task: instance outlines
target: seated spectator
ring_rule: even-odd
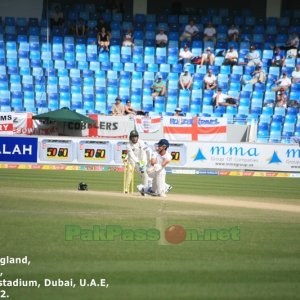
[[[51,27],[56,26],[63,26],[64,22],[64,16],[62,11],[61,11],[59,6],[55,6],[54,10],[51,15],[50,21]]]
[[[175,114],[174,112],[173,116],[181,117],[179,116],[184,116],[183,112],[182,114],[182,109],[179,107],[178,106],[175,110]]]
[[[104,27],[106,32],[110,37],[111,35],[111,28],[105,21],[102,15],[100,15],[100,16],[97,23],[96,31],[99,33],[100,33],[102,28]]]
[[[181,90],[182,89],[187,90],[191,89],[193,81],[193,79],[187,67],[185,67],[184,70],[184,72],[182,72],[179,78],[179,82]]]
[[[126,102],[126,104],[124,108],[125,110],[125,115],[145,115],[145,112],[142,110],[137,110],[131,106],[131,100],[128,99]]]
[[[216,88],[217,86],[217,78],[213,73],[212,69],[209,69],[207,74],[204,76],[203,80],[204,84],[204,88],[208,90],[212,90]]]
[[[165,96],[166,92],[166,86],[162,79],[162,75],[160,74],[158,74],[152,86],[151,87],[152,91],[153,107],[155,106],[155,98],[158,96]]]
[[[85,21],[81,18],[76,22],[75,33],[76,31],[76,36],[79,37],[84,37],[86,32],[86,26]]]
[[[246,81],[244,81],[244,84],[248,84],[249,83],[255,85],[253,84],[260,83],[264,83],[266,80],[266,75],[264,69],[260,66],[256,66],[255,70],[254,71],[251,75],[252,75],[252,78],[250,80]]]
[[[291,77],[292,83],[300,83],[300,64],[297,64],[295,70],[292,72]]]
[[[231,96],[222,93],[222,88],[218,88],[217,92],[213,95],[213,104],[215,107],[222,106],[237,106],[237,99]]]
[[[246,54],[245,58],[248,62],[247,63],[248,66],[262,66],[262,61],[261,61],[259,52],[256,50],[254,45],[251,45],[250,48],[249,52]]]
[[[159,47],[166,47],[168,43],[168,37],[165,33],[163,28],[161,28],[160,27],[159,32],[156,36],[155,42],[156,40],[156,46]]]
[[[227,34],[228,36],[228,40],[231,41],[238,41],[239,35],[239,29],[234,25],[236,24],[232,24],[228,30]]]
[[[184,29],[184,31],[180,37],[180,41],[182,41],[186,40],[190,41],[195,38],[199,34],[199,30],[197,26],[195,25],[193,20],[190,20],[189,24],[186,25]]]
[[[131,100],[128,99],[126,102],[126,104],[124,108],[125,110],[125,115],[135,115],[137,114],[137,110],[132,107],[131,104]]]
[[[223,65],[229,65],[234,66],[232,65],[237,65],[238,61],[238,54],[237,50],[235,50],[233,46],[229,46],[231,47],[226,51],[225,55],[225,59],[224,60]]]
[[[98,46],[101,52],[102,51],[109,51],[110,39],[109,35],[106,31],[105,27],[102,27],[101,31],[98,34],[97,41],[98,39]]]
[[[272,88],[272,91],[277,91],[283,89],[284,91],[289,89],[292,83],[290,78],[288,77],[286,72],[283,72],[282,75],[282,77],[278,79],[275,83],[275,87]]]
[[[204,28],[204,36],[203,40],[206,41],[213,41],[215,45],[216,41],[216,37],[217,33],[215,28],[211,22],[210,22],[206,25],[208,26]]]
[[[277,94],[275,106],[278,107],[282,107],[287,108],[287,103],[288,97],[284,89],[282,87],[278,92]]]
[[[183,65],[186,63],[191,63],[191,59],[193,58],[193,54],[189,49],[188,45],[186,44],[185,44],[183,49],[180,50],[179,54],[179,58],[178,63],[181,63]]]
[[[122,46],[127,46],[132,48],[133,50],[134,44],[134,38],[132,30],[129,28],[128,28],[125,33],[124,33]]]
[[[211,51],[211,48],[209,47],[207,47],[205,53],[204,51],[201,57],[201,66],[204,65],[208,65],[206,66],[212,65],[214,64],[215,56]]]
[[[116,103],[112,105],[112,115],[117,116],[121,116],[125,114],[125,110],[124,105],[121,104],[121,100],[122,101],[120,97],[116,97],[115,102]]]
[[[275,47],[273,55],[271,62],[272,67],[273,66],[277,66],[282,67],[285,65],[285,57],[281,52],[280,48],[279,47]]]

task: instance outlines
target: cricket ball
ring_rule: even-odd
[[[170,225],[165,231],[165,239],[170,243],[174,244],[178,244],[182,242],[186,239],[186,232],[183,226],[179,225]]]

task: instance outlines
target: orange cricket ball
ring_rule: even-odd
[[[186,232],[183,226],[179,225],[170,225],[165,231],[165,239],[170,243],[174,244],[178,244],[182,242],[186,239]]]

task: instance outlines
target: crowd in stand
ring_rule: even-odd
[[[66,16],[60,6],[53,7],[50,14],[51,32],[53,36],[60,31],[62,36],[72,35],[78,38],[82,38],[89,44],[98,45],[98,54],[107,52],[109,56],[112,46],[128,47],[133,55],[135,48],[141,47],[135,32],[143,32],[142,41],[143,51],[146,45],[157,49],[165,48],[168,56],[172,49],[177,49],[178,60],[169,63],[169,58],[167,61],[173,72],[173,65],[182,66],[177,68],[177,86],[173,84],[173,89],[178,91],[176,97],[182,91],[190,95],[196,90],[203,90],[203,96],[208,90],[211,100],[210,105],[218,106],[239,106],[240,96],[228,93],[233,83],[234,74],[239,81],[235,90],[240,93],[247,89],[253,91],[261,86],[263,92],[268,91],[275,91],[273,106],[295,106],[299,104],[299,99],[289,99],[292,89],[299,81],[300,64],[299,57],[299,32],[296,26],[286,30],[287,39],[279,42],[274,37],[271,42],[266,32],[261,32],[265,39],[260,42],[255,41],[254,35],[257,29],[262,23],[255,28],[247,25],[235,25],[236,18],[232,18],[224,24],[214,25],[212,16],[199,23],[200,18],[195,16],[186,21],[169,24],[157,21],[145,22],[146,17],[140,19],[131,15],[131,22],[117,22],[120,26],[120,40],[114,37],[113,22],[108,21],[106,12],[112,13],[112,17],[123,12],[119,2],[109,1],[108,10],[98,11],[90,22],[85,16],[78,12],[77,18],[71,20],[69,14]],[[152,109],[156,107],[157,100],[164,99],[165,109],[170,93],[170,81],[167,74],[161,74],[159,70],[155,70],[155,81],[149,87],[153,102]],[[228,67],[226,75],[227,85],[223,85],[221,78],[223,66]],[[278,68],[279,73],[275,76],[268,71],[270,67]],[[266,50],[273,51],[271,57],[265,58],[262,52]],[[243,66],[242,73],[236,74],[234,70],[235,66]],[[290,58],[295,60],[295,70],[290,70]],[[130,107],[124,113],[137,113],[134,108]],[[153,43],[148,44],[147,36],[150,32]],[[277,100],[283,96],[287,97],[287,101]],[[130,101],[130,95],[127,100],[120,97],[124,101]],[[110,108],[111,103],[107,103],[107,107]],[[138,69],[138,64],[132,68]],[[156,62],[159,69],[161,64]],[[264,105],[271,105],[267,101]],[[150,64],[145,62],[148,68]],[[144,108],[143,104],[138,108]],[[196,113],[201,113],[201,109]]]
[[[189,71],[188,64],[195,64],[208,67],[207,73],[203,79],[203,89],[216,91],[212,96],[212,103],[215,107],[222,106],[238,106],[238,97],[233,97],[223,93],[218,81],[218,74],[214,74],[213,69],[209,66],[214,66],[216,57],[220,56],[224,57],[223,65],[233,66],[238,65],[244,65],[256,68],[247,76],[243,76],[242,83],[245,85],[265,84],[268,77],[267,70],[263,63],[261,52],[257,50],[253,43],[243,57],[238,51],[233,44],[218,53],[213,51],[217,44],[218,32],[212,22],[208,22],[201,33],[193,18],[184,27],[179,37],[179,42],[185,43],[178,53],[178,63],[183,66],[183,71],[180,75],[178,83],[178,88],[184,90],[191,91],[193,87],[194,76]],[[286,66],[286,57],[300,57],[298,50],[299,44],[299,36],[297,32],[291,32],[285,44],[278,46],[276,44],[270,45],[270,49],[273,49],[273,54],[270,62],[270,66],[276,66],[282,68]],[[282,77],[273,80],[272,86],[271,90],[277,92],[274,105],[287,108],[288,105],[298,105],[298,101],[288,101],[288,91],[293,83],[299,82],[300,64],[298,64],[290,79],[284,71]],[[100,14],[96,27],[91,29],[97,34],[97,41],[99,52],[108,52],[110,47],[111,33],[110,25],[106,23],[102,15]],[[154,108],[156,97],[165,97],[167,93],[167,88],[162,76],[158,72],[151,88],[153,103]],[[112,107],[112,115],[118,115],[142,113],[142,111],[138,111],[131,107],[131,101],[127,100],[125,105],[121,104],[121,98],[117,97],[116,102]],[[169,39],[164,27],[160,25],[155,37],[155,47],[168,47]],[[203,52],[196,55],[190,50],[189,45],[192,45],[194,40],[199,40],[202,36],[203,42],[211,41],[213,49],[206,47]],[[86,22],[80,17],[77,22],[71,28],[72,33],[78,37],[85,37],[88,29]],[[225,39],[228,42],[238,42],[240,39],[240,28],[233,23],[228,28]],[[134,28],[129,27],[124,31],[121,45],[131,47],[133,52],[134,46]],[[51,17],[51,26],[64,26],[64,19],[62,11],[56,5]],[[113,3],[112,7],[116,9],[117,5]]]

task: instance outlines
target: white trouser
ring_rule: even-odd
[[[165,172],[157,171],[159,172],[154,172],[154,176],[152,186],[152,191],[157,194],[159,195],[163,195],[165,194],[166,186],[166,181],[165,183],[166,178],[166,174]]]

